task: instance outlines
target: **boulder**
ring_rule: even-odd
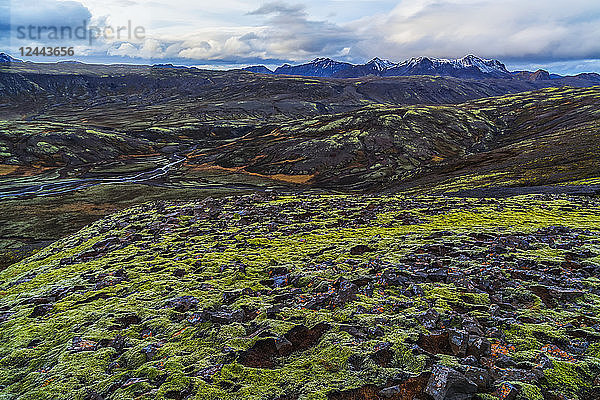
[[[470,380],[463,374],[449,367],[437,363],[433,368],[431,377],[429,379],[425,389],[425,393],[431,396],[435,400],[467,400],[472,399],[478,388],[477,384]]]
[[[357,246],[353,246],[350,250],[350,254],[353,255],[361,255],[367,252],[371,252],[374,250],[369,247],[370,246],[364,245],[355,245]]]
[[[436,328],[440,315],[435,309],[432,308],[421,314],[419,314],[416,318],[424,327],[431,330]]]
[[[451,329],[449,332],[449,342],[452,353],[456,356],[461,357],[465,357],[469,343],[469,336],[467,332],[459,330]]]

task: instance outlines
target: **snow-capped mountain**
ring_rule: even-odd
[[[308,63],[294,66],[286,64],[278,68],[273,72],[262,66],[249,67],[244,69],[255,72],[303,76],[345,78],[356,78],[369,75],[386,76],[431,75],[449,76],[463,78],[479,79],[488,78],[511,78],[511,74],[506,68],[504,64],[497,60],[485,59],[472,55],[468,55],[454,60],[428,57],[417,57],[398,63],[380,59],[376,57],[364,64],[357,65],[333,60],[329,58],[318,58]]]
[[[471,55],[461,58],[452,60],[426,57],[420,57],[412,58],[386,70],[383,75],[388,76],[423,75],[433,75],[450,76],[462,78],[510,78],[510,73],[500,61],[484,59]]]
[[[397,64],[387,60],[383,60],[377,57],[375,57],[366,64],[368,66],[372,66],[373,69],[377,70],[382,71],[395,67]]]
[[[2,52],[1,54],[0,52],[0,63],[20,63],[24,61],[15,58],[7,54]]]
[[[460,67],[476,67],[481,71],[485,73],[509,73],[506,68],[504,64],[497,60],[488,59],[484,59],[477,57],[473,55],[468,55],[464,57],[456,60],[450,61]]]

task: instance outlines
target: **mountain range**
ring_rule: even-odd
[[[534,72],[526,71],[509,71],[503,63],[497,60],[481,58],[473,55],[469,55],[456,59],[446,59],[427,57],[416,57],[397,63],[375,57],[365,64],[354,64],[338,61],[328,58],[317,58],[307,63],[296,65],[285,64],[273,70],[261,65],[244,68],[244,70],[256,73],[279,75],[291,75],[312,77],[355,78],[367,76],[380,76],[384,77],[397,76],[429,75],[446,76],[469,79],[511,79],[536,81],[558,79],[563,77],[540,69]],[[594,79],[600,82],[600,74],[586,74],[586,79]]]
[[[600,84],[600,73],[583,73],[571,76],[563,76],[540,69],[536,71],[509,71],[501,61],[493,59],[486,59],[471,55],[456,59],[447,59],[428,57],[416,57],[397,63],[376,57],[364,64],[352,64],[347,62],[337,61],[330,58],[317,58],[307,63],[297,65],[285,64],[272,70],[263,65],[258,65],[242,68],[242,70],[259,74],[333,78],[358,78],[372,76],[389,77],[427,75],[452,77],[466,79],[503,79],[540,82],[556,80],[564,78],[574,78],[578,81],[586,81],[584,85],[574,85],[578,86],[589,86],[589,83]],[[0,52],[0,64],[23,63],[23,61],[3,52]],[[154,64],[153,68],[190,69],[197,69],[193,67],[175,66],[171,64]],[[72,63],[72,61],[64,61],[63,63]]]

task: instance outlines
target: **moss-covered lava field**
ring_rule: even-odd
[[[0,399],[299,399],[330,400],[363,399],[597,399],[600,392],[600,199],[536,194],[500,199],[347,195],[280,195],[268,193],[180,202],[147,203],[106,217],[0,272]]]

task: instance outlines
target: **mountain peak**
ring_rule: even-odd
[[[479,60],[483,61],[486,60],[482,58],[474,55],[472,54],[468,54],[461,58],[463,60]]]
[[[288,64],[285,64],[278,68],[273,72],[276,74],[280,74],[301,76],[332,77],[337,73],[352,66],[352,64],[334,60],[330,58],[316,58],[310,62],[304,64],[292,66]]]
[[[396,64],[388,60],[384,60],[379,58],[380,57],[375,57],[366,64],[367,65],[371,65],[375,67],[375,69],[382,71],[391,68],[395,66]]]
[[[485,73],[492,73],[496,72],[501,73],[508,73],[504,64],[497,60],[490,59],[486,59],[470,54],[454,61],[458,64],[465,67],[475,67]]]
[[[414,57],[399,64],[393,71],[398,73],[410,75],[428,74],[451,76],[467,78],[477,78],[488,77],[497,78],[510,76],[504,65],[500,61],[484,59],[469,53],[469,55],[456,59],[448,59],[422,56],[418,57]]]

